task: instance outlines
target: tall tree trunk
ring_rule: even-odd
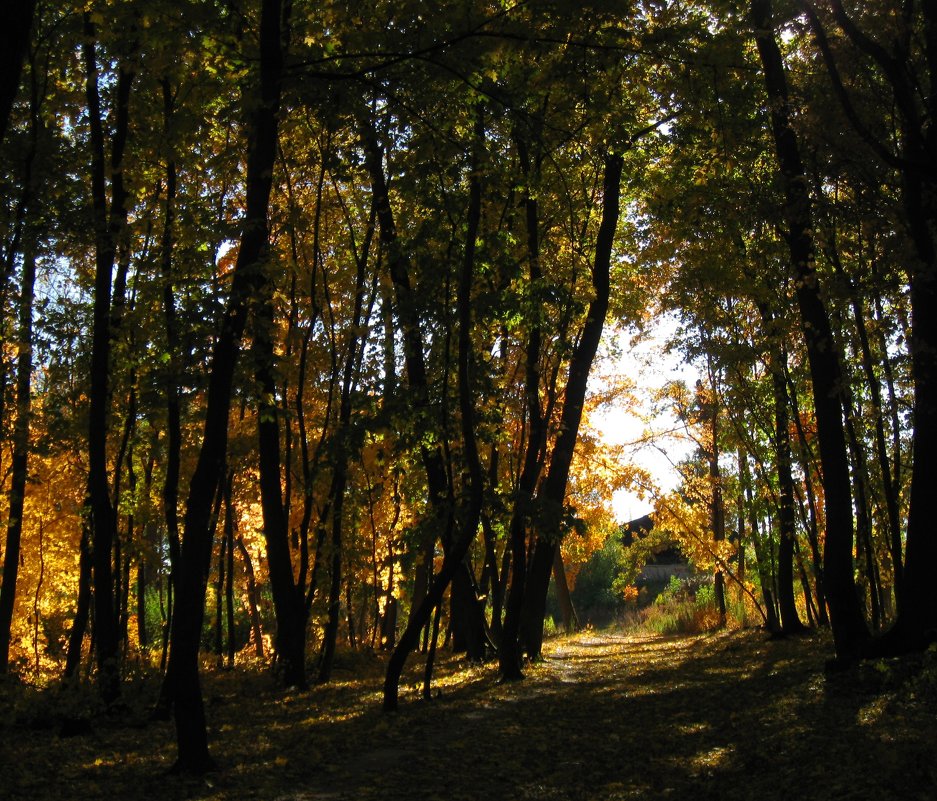
[[[814,577],[814,588],[817,600],[817,620],[820,626],[829,626],[829,621],[823,577],[823,567],[819,541],[819,528],[816,497],[812,475],[814,459],[804,429],[793,381],[787,376],[788,397],[791,405],[800,454],[807,508],[805,523],[811,554],[811,560]]]
[[[853,523],[849,472],[840,389],[843,375],[836,354],[829,317],[820,293],[819,278],[815,269],[811,202],[796,135],[791,125],[787,81],[780,50],[775,37],[770,0],[750,0],[750,17],[761,61],[764,81],[769,101],[772,132],[785,199],[784,212],[791,263],[797,283],[796,291],[812,381],[825,494],[827,531],[824,552],[825,589],[828,595],[836,656],[841,661],[854,660],[869,637],[855,585],[853,559]]]
[[[16,382],[16,417],[13,428],[12,459],[8,497],[8,517],[3,562],[2,584],[0,588],[0,675],[7,672],[21,549],[21,540],[27,478],[31,413],[33,325],[33,306],[36,275],[36,247],[34,227],[26,223],[26,216],[35,216],[36,210],[31,208],[36,193],[34,164],[42,126],[38,78],[33,67],[30,82],[30,129],[28,150],[24,162],[23,188],[18,215],[22,217],[20,228],[25,230],[26,245],[23,249],[18,314]],[[16,19],[16,13],[31,17],[33,5],[24,3],[22,9],[14,13],[13,26],[25,22],[28,35],[29,19]],[[16,52],[17,81],[22,51],[26,46],[25,42],[14,42],[10,50]],[[16,253],[12,242],[6,265],[11,269]],[[10,60],[11,54],[4,53],[3,58]],[[7,275],[0,277],[5,287]]]
[[[709,424],[711,445],[708,452],[709,474],[711,485],[711,519],[715,549],[720,548],[719,544],[725,540],[726,531],[724,502],[720,460],[719,400],[717,394],[717,375],[710,362],[708,366],[710,396],[704,402],[704,416]],[[727,617],[725,593],[725,577],[720,563],[717,562],[714,574],[714,596],[721,626],[725,626]]]
[[[280,101],[283,54],[281,42],[281,0],[262,0],[260,30],[260,97],[246,104],[252,109],[249,128],[246,185],[246,213],[227,306],[212,352],[203,439],[187,497],[176,606],[171,635],[170,671],[174,669],[173,695],[178,751],[177,769],[197,774],[211,768],[198,665],[199,638],[203,619],[205,594],[211,551],[211,517],[213,496],[222,480],[226,454],[233,379],[250,297],[255,292],[268,246],[268,210],[277,142],[277,113]]]
[[[324,645],[319,669],[318,682],[324,683],[330,680],[339,624],[345,498],[351,456],[350,447],[352,416],[352,396],[357,386],[364,342],[357,332],[363,327],[366,287],[366,272],[371,246],[374,216],[376,212],[376,203],[372,202],[370,225],[360,254],[356,254],[356,271],[355,300],[342,375],[337,434],[338,448],[333,469],[333,476],[330,494],[332,518],[331,541],[331,579],[329,597],[329,614],[324,635]],[[353,637],[351,629],[352,608],[348,607],[349,633]]]
[[[529,583],[525,594],[522,613],[522,628],[528,656],[535,660],[541,655],[546,598],[555,549],[559,547],[563,506],[586,393],[588,377],[599,342],[609,304],[611,252],[619,217],[620,186],[624,162],[623,155],[606,154],[604,167],[602,219],[597,237],[592,279],[595,294],[589,305],[585,322],[570,362],[560,426],[560,432],[553,449],[545,482],[538,496],[544,517],[548,522],[538,534],[530,567]]]
[[[227,564],[226,574],[225,595],[227,634],[227,668],[234,668],[236,647],[235,641],[234,578],[234,518],[230,504],[232,472],[229,473],[225,494],[224,538],[226,542]]]
[[[579,629],[579,621],[572,600],[566,574],[565,567],[562,557],[561,549],[557,548],[554,555],[553,575],[565,633],[570,634]]]
[[[937,306],[937,130],[932,122],[937,114],[937,94],[932,90],[937,80],[937,6],[931,2],[905,4],[904,37],[897,36],[885,47],[860,28],[844,9],[841,0],[830,0],[829,6],[837,25],[856,49],[872,63],[891,87],[894,115],[897,120],[899,148],[896,154],[861,119],[844,85],[820,19],[812,4],[803,0],[801,4],[810,21],[816,43],[827,66],[833,88],[850,122],[880,160],[899,173],[904,217],[917,258],[908,260],[911,309],[911,359],[914,384],[911,484],[904,567],[904,603],[894,626],[870,652],[874,653],[922,649],[937,636],[937,594],[934,590],[933,566],[937,561],[937,540],[932,527],[937,514],[937,494],[933,489],[933,477],[937,472],[937,316],[933,311]],[[922,69],[917,68],[918,55],[911,46],[912,31],[923,46]]]
[[[94,590],[96,661],[100,694],[107,703],[114,700],[121,694],[118,660],[118,634],[114,609],[114,586],[111,562],[113,542],[116,530],[116,515],[109,496],[107,465],[107,449],[111,324],[112,275],[118,240],[127,220],[126,193],[123,180],[123,159],[129,126],[129,96],[135,72],[124,66],[119,66],[115,100],[116,118],[111,144],[110,172],[111,198],[109,208],[106,195],[107,171],[105,165],[105,148],[99,95],[94,23],[89,12],[85,12],[83,53],[91,144],[91,177],[95,238],[95,271],[90,380],[88,497],[91,518]]]
[[[255,646],[255,653],[258,659],[263,659],[264,655],[263,638],[258,605],[256,581],[252,561],[242,535],[238,534],[236,544],[241,555],[247,578],[247,585],[248,607],[251,624],[252,636]]]
[[[8,495],[9,512],[3,566],[3,581],[0,590],[0,674],[7,673],[11,630],[20,554],[20,545],[27,477],[31,407],[32,343],[33,300],[36,271],[35,253],[31,250],[24,255],[19,305],[18,342],[16,394],[16,417],[13,434],[13,449],[10,487]]]
[[[388,712],[397,708],[399,680],[407,657],[417,644],[420,632],[442,600],[444,592],[458,570],[465,568],[464,559],[478,529],[483,498],[483,474],[475,433],[475,413],[471,374],[473,370],[471,295],[475,265],[475,255],[481,215],[481,180],[479,174],[480,151],[484,138],[484,123],[479,109],[476,117],[465,249],[458,286],[457,299],[459,328],[458,369],[459,405],[463,452],[467,470],[467,500],[462,513],[462,526],[458,537],[446,548],[441,569],[420,606],[412,612],[406,628],[390,658],[384,684],[383,706]]]
[[[509,549],[511,568],[499,654],[499,667],[503,679],[512,680],[524,678],[521,669],[522,653],[519,640],[521,631],[524,601],[527,590],[527,538],[536,487],[542,473],[547,435],[547,422],[540,401],[542,333],[541,311],[535,308],[530,324],[525,351],[525,376],[524,395],[528,432],[513,510],[509,525]],[[532,287],[541,282],[539,204],[536,196],[531,193],[529,187],[539,174],[542,157],[540,149],[532,159],[526,139],[519,135],[516,142],[527,187],[524,199],[527,243],[528,280]]]
[[[145,558],[141,556],[138,561],[137,567],[136,598],[137,636],[141,649],[147,649],[149,645],[149,634],[146,619],[146,593],[147,583]]]
[[[255,296],[253,353],[257,383],[261,390],[257,413],[260,485],[264,535],[276,620],[276,658],[284,686],[304,688],[306,684],[305,667],[305,609],[303,588],[296,585],[289,542],[289,525],[283,497],[281,466],[279,408],[276,400],[278,393],[275,378],[276,362],[274,336],[273,282],[269,276],[270,268],[264,265],[263,285]]]
[[[790,404],[786,381],[787,354],[782,342],[783,333],[767,303],[759,302],[758,307],[767,338],[772,382],[775,427],[773,441],[778,482],[778,516],[779,534],[778,557],[778,601],[781,629],[784,634],[801,634],[805,628],[797,612],[794,588],[794,556],[796,533],[790,433]]]

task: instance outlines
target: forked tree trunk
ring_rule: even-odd
[[[542,333],[540,309],[535,309],[530,325],[525,351],[525,380],[524,393],[528,431],[509,529],[509,554],[511,567],[499,653],[499,666],[503,680],[523,679],[520,640],[525,596],[527,592],[527,538],[536,487],[542,472],[547,435],[547,423],[540,401]],[[532,160],[525,138],[517,137],[517,146],[526,185],[524,202],[527,244],[528,279],[532,287],[541,281],[539,203],[528,187],[539,174],[542,154],[539,150]],[[503,575],[506,583],[508,575],[504,570]]]
[[[457,572],[465,567],[464,560],[479,525],[483,496],[483,475],[475,433],[475,415],[471,376],[473,352],[471,342],[472,325],[471,294],[475,264],[475,254],[481,214],[481,182],[478,172],[480,155],[478,151],[483,145],[484,127],[480,110],[475,125],[473,168],[470,181],[470,196],[464,257],[460,274],[457,296],[459,328],[458,361],[459,404],[463,450],[467,471],[467,500],[462,516],[462,524],[459,534],[445,551],[441,570],[434,578],[426,597],[417,609],[412,611],[405,630],[389,659],[383,693],[383,708],[387,711],[396,710],[398,701],[399,679],[408,656],[417,645],[421,631],[441,602],[446,589]]]
[[[560,431],[552,452],[549,471],[538,497],[543,517],[548,522],[538,535],[530,567],[529,582],[524,598],[522,617],[522,628],[528,656],[534,660],[541,656],[546,598],[555,551],[559,546],[563,509],[569,474],[582,415],[589,373],[597,350],[609,304],[611,252],[619,217],[620,188],[624,159],[622,155],[608,154],[605,158],[602,196],[603,200],[602,217],[597,237],[592,276],[594,295],[587,311],[587,316],[570,363],[561,418]]]

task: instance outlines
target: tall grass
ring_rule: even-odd
[[[720,626],[720,617],[716,606],[713,587],[709,583],[696,586],[689,582],[673,577],[670,583],[651,605],[642,611],[639,617],[638,628],[661,635],[696,634],[716,629]]]

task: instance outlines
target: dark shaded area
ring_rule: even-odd
[[[95,718],[90,735],[61,740],[53,731],[25,728],[4,732],[4,798],[53,798],[65,785],[74,797],[88,798],[229,799],[251,798],[307,800],[448,798],[577,799],[675,798],[714,799],[931,799],[937,796],[937,734],[932,723],[937,691],[937,664],[893,660],[871,664],[827,678],[822,668],[831,646],[819,636],[769,642],[763,632],[749,631],[681,639],[643,638],[591,633],[547,644],[545,663],[532,669],[525,682],[499,684],[491,667],[453,674],[459,663],[442,666],[441,698],[420,702],[417,671],[406,675],[398,714],[379,712],[379,659],[367,664],[368,681],[349,681],[363,666],[336,659],[336,685],[296,694],[272,690],[270,677],[247,673],[212,677],[207,711],[221,771],[200,781],[165,775],[172,760],[171,729],[163,724],[136,729],[124,722]]]

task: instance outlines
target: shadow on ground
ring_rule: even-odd
[[[221,769],[206,779],[186,779],[166,774],[174,757],[170,725],[154,723],[142,729],[96,724],[89,736],[66,740],[30,730],[8,750],[0,798],[60,798],[65,787],[73,798],[234,799],[278,799],[282,801],[326,801],[342,799],[539,799],[671,799],[921,799],[937,799],[937,732],[933,686],[913,675],[889,683],[890,666],[878,664],[827,679],[822,667],[830,649],[820,636],[772,642],[759,632],[744,631],[689,638],[655,638],[591,632],[551,642],[544,662],[529,668],[525,682],[498,684],[493,665],[464,670],[452,661],[434,702],[418,701],[416,665],[401,696],[401,711],[388,715],[379,710],[380,674],[296,694],[272,690],[268,677],[228,674],[209,681],[213,748]]]

